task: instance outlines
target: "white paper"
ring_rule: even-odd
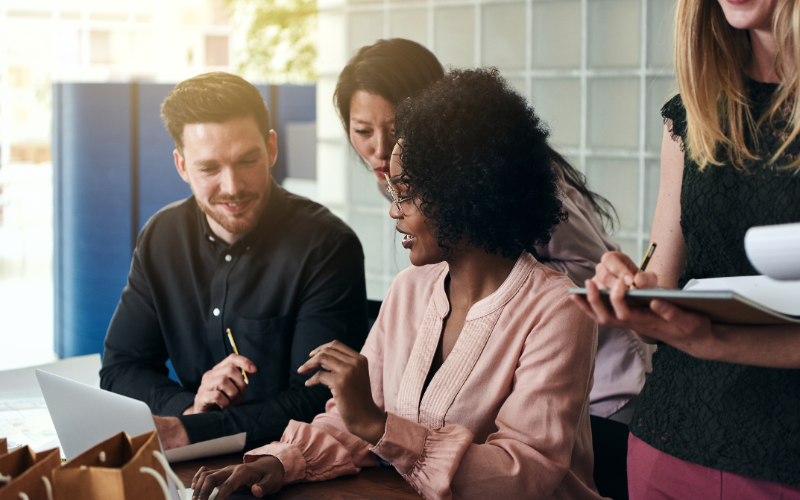
[[[11,447],[29,445],[37,452],[54,448],[59,446],[55,428],[49,414],[43,398],[40,394],[33,393],[29,395],[19,395],[13,398],[0,398],[0,436],[8,439]]]
[[[178,462],[232,453],[242,452],[244,448],[246,439],[246,431],[238,434],[205,441],[173,449],[165,451],[165,456],[170,463]]]
[[[741,276],[739,277],[732,277],[691,280],[685,285],[684,290],[697,291],[727,291],[734,292],[750,300],[780,313],[792,316],[800,316],[800,281],[778,281],[765,276]]]
[[[744,243],[746,254],[754,268],[763,274],[777,280],[800,280],[800,223],[761,226],[750,228],[745,235]]]

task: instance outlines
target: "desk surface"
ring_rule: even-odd
[[[386,468],[369,468],[354,476],[346,476],[325,482],[288,485],[269,499],[282,500],[294,499],[323,500],[335,499],[342,500],[375,499],[397,500],[420,499],[419,495],[413,489],[395,470]],[[190,487],[192,478],[200,467],[220,468],[230,465],[242,464],[241,453],[231,455],[172,464],[173,469],[186,487]]]

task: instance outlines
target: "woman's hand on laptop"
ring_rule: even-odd
[[[257,372],[256,366],[246,357],[235,354],[231,354],[203,375],[201,383],[194,400],[194,404],[184,411],[184,415],[196,413],[203,413],[236,406],[241,403],[247,391],[248,386],[245,382],[241,370],[251,373]]]
[[[203,467],[197,472],[192,481],[191,488],[194,490],[192,500],[207,500],[215,488],[219,489],[216,499],[221,500],[228,498],[230,494],[248,487],[253,495],[259,498],[278,492],[283,485],[284,471],[282,463],[275,456],[262,456],[255,461],[235,466],[230,466],[217,470],[211,470]]]

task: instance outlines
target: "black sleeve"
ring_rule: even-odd
[[[331,395],[326,386],[305,387],[304,382],[309,377],[299,375],[296,370],[309,359],[309,354],[314,348],[334,340],[339,340],[360,351],[368,333],[364,257],[360,243],[353,233],[348,234],[317,252],[314,265],[309,268],[301,297],[293,331],[288,389],[226,410],[179,417],[186,429],[192,443],[247,431],[247,450],[279,439],[290,420],[310,422],[314,416],[324,411],[324,405]]]
[[[166,363],[168,355],[142,261],[142,251],[143,231],[138,240],[126,286],[123,290],[120,301],[110,323],[104,344],[103,366],[100,373],[102,389],[130,397],[147,403],[154,415],[172,416],[179,415],[194,402],[194,393],[185,389],[179,384],[169,378]]]

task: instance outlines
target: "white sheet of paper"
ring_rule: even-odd
[[[744,239],[744,244],[747,256],[754,268],[763,274],[777,280],[800,280],[800,223],[785,224],[753,227],[748,230]]]
[[[40,394],[33,393],[25,395],[19,395],[13,398],[9,397],[0,398],[0,437],[7,437],[10,447],[29,445],[37,452],[54,448],[59,446],[55,428],[46,407],[44,399]]]
[[[777,312],[793,316],[800,316],[800,281],[778,281],[765,276],[742,276],[740,277],[732,277],[691,280],[685,285],[684,290],[699,291],[731,291]]]
[[[213,456],[234,453],[243,451],[246,439],[246,433],[244,432],[238,434],[201,442],[165,451],[165,456],[170,463],[192,460]]]

